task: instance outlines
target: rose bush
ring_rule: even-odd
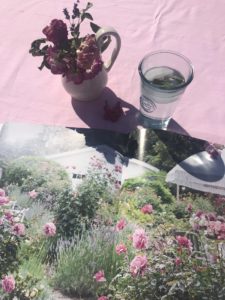
[[[115,247],[115,251],[119,256],[123,255],[124,261],[123,267],[119,271],[117,275],[109,282],[105,279],[103,284],[99,279],[99,290],[98,295],[104,294],[108,299],[129,300],[147,299],[149,300],[162,299],[175,300],[225,299],[225,291],[224,287],[225,277],[224,271],[225,267],[225,243],[222,241],[225,222],[222,217],[209,213],[194,212],[190,217],[191,223],[193,218],[201,218],[205,217],[204,221],[198,231],[184,233],[168,230],[163,226],[147,231],[143,228],[135,228],[132,236],[128,236],[126,240],[126,245],[132,246],[134,251],[133,257],[127,255],[126,250],[125,241]],[[212,230],[213,235],[209,235],[209,231]],[[196,237],[198,241],[198,247],[196,247]],[[121,234],[122,229],[116,233]]]

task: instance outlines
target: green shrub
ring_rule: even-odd
[[[54,210],[55,220],[57,227],[58,236],[65,238],[69,238],[74,236],[75,234],[79,234],[84,228],[88,228],[91,224],[96,216],[97,211],[102,201],[103,202],[111,202],[112,197],[107,184],[104,180],[95,175],[90,175],[82,182],[78,188],[76,193],[70,189],[65,190],[59,195],[57,205]]]
[[[186,203],[180,202],[176,202],[171,208],[171,210],[176,217],[177,219],[181,219],[187,217],[189,215],[186,209],[187,205]]]
[[[165,204],[169,204],[174,202],[175,200],[174,196],[172,194],[169,189],[169,188],[159,181],[152,181],[150,184],[150,185],[154,190],[157,195],[157,196],[161,198],[161,202]]]
[[[52,161],[37,157],[22,157],[9,163],[9,164],[3,172],[2,183],[6,186],[11,184],[20,186],[22,192],[26,193],[30,191],[35,190],[38,194],[36,199],[44,203],[45,206],[52,209],[55,204],[58,200],[60,193],[61,192],[71,187],[71,182],[66,172],[63,167],[56,163]]]

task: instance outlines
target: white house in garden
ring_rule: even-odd
[[[100,145],[96,147],[88,147],[58,154],[46,156],[46,158],[54,161],[60,164],[65,167],[72,181],[74,188],[81,183],[83,178],[94,168],[98,168],[98,164],[101,164],[103,166],[102,170],[103,172],[107,169],[109,173],[113,174],[116,181],[119,185],[123,183],[126,179],[132,178],[143,175],[146,171],[153,171],[158,172],[158,169],[146,163],[136,159],[130,159],[122,155],[111,147],[104,145]],[[115,169],[120,171],[115,171]]]

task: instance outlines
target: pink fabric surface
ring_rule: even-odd
[[[97,101],[90,103],[80,103],[72,101],[70,97],[63,89],[60,76],[52,75],[48,70],[38,71],[41,59],[32,57],[28,52],[31,42],[35,39],[42,36],[42,30],[54,18],[63,18],[62,11],[64,7],[72,8],[73,0],[0,0],[0,35],[1,39],[0,52],[0,63],[1,67],[0,82],[0,124],[7,121],[27,122],[75,127],[112,129],[116,131],[127,132],[135,128],[138,124],[137,116],[139,107],[139,75],[137,69],[139,62],[146,53],[163,49],[177,51],[188,57],[192,62],[195,68],[195,78],[182,97],[170,126],[171,130],[188,134],[192,136],[220,143],[225,143],[225,15],[225,0],[220,0],[113,0],[109,1],[101,0],[93,0],[92,14],[96,23],[102,26],[113,26],[120,34],[122,41],[122,47],[116,62],[109,74],[108,87]],[[103,106],[106,99],[113,103],[120,98],[126,115],[116,123],[103,120]]]

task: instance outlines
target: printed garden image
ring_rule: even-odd
[[[163,144],[156,135],[152,135],[151,142],[146,146],[143,159],[158,168],[160,171],[148,171],[142,176],[126,180],[120,185],[117,179],[122,173],[122,166],[116,162],[111,170],[101,159],[93,157],[87,174],[75,191],[66,168],[56,162],[37,155],[26,155],[8,160],[1,160],[0,201],[0,300],[25,300],[36,299],[40,300],[63,299],[124,300],[185,299],[225,299],[225,197],[219,195],[200,192],[186,188],[180,190],[180,199],[176,198],[176,186],[167,184],[165,180],[168,170],[176,164]],[[203,149],[202,141],[194,144],[190,152]],[[183,150],[182,155],[187,156]],[[178,145],[182,142],[177,140]],[[58,293],[61,297],[57,298]]]

